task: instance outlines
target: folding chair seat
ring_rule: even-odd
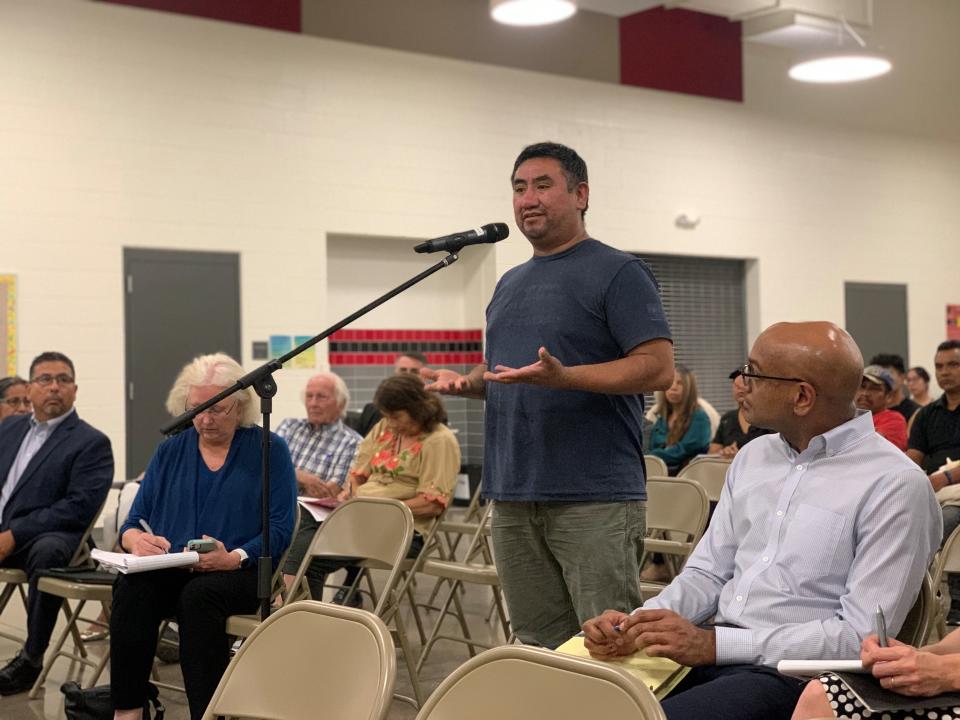
[[[417,716],[417,720],[578,720],[591,717],[616,718],[620,720],[666,720],[658,701],[642,682],[615,666],[533,647],[505,646],[489,650],[467,661],[441,683]]]
[[[725,480],[727,470],[731,463],[731,459],[705,456],[694,459],[678,473],[678,477],[696,481],[702,485],[710,501],[715,503],[719,501]]]
[[[647,494],[646,525],[651,536],[644,539],[644,553],[658,552],[669,556],[673,571],[678,573],[704,532],[709,512],[709,500],[703,487],[695,481],[684,478],[648,477],[646,483]],[[643,581],[641,585],[642,598],[648,599],[661,591],[666,584]]]
[[[312,720],[321,716],[327,720],[384,720],[390,707],[396,672],[395,648],[386,625],[376,616],[362,610],[306,600],[284,606],[259,625],[237,652],[224,674],[203,716],[205,720],[221,717],[269,718],[273,720]],[[333,682],[318,682],[318,672],[332,672]]]
[[[491,648],[491,644],[472,639],[459,594],[466,583],[490,586],[506,642],[511,642],[513,638],[503,604],[501,586],[489,542],[489,524],[493,506],[491,502],[485,506],[467,549],[465,561],[427,559],[421,569],[421,573],[443,579],[449,583],[449,589],[430,634],[421,651],[417,666],[418,671],[422,669],[434,645],[442,639],[466,644],[471,657],[476,654],[475,647]],[[461,635],[442,634],[442,627],[448,615],[453,615],[459,624]]]

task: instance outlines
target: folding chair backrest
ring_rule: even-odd
[[[906,618],[900,631],[896,636],[901,642],[918,647],[926,643],[935,619],[936,609],[935,590],[930,573],[924,573],[922,584],[916,600]]]
[[[694,545],[698,542],[705,528],[709,511],[709,502],[704,488],[697,482],[683,478],[649,477],[646,482],[647,497],[646,520],[647,529],[686,534],[686,541]]]
[[[645,475],[647,478],[655,476],[662,477],[668,476],[668,469],[664,460],[654,455],[644,455]]]
[[[216,716],[267,718],[278,720],[378,720],[385,718],[390,706],[396,671],[395,648],[388,629],[379,618],[362,610],[311,601],[300,601],[281,608],[258,627],[241,647],[225,672],[204,715],[204,720],[210,720]],[[333,678],[333,682],[318,682],[318,673]]]
[[[91,549],[89,540],[95,525],[101,514],[106,503],[107,495],[105,495],[97,511],[83,533],[71,559],[70,566],[78,566],[87,564],[90,560],[90,555]]]
[[[519,646],[503,646],[484,652],[468,661],[443,681],[417,715],[417,720],[574,720],[592,717],[625,720],[665,720],[659,704],[646,686],[622,670],[590,660],[561,654],[538,648]]]
[[[401,571],[401,563],[409,551],[413,535],[413,516],[408,506],[396,499],[367,497],[353,499],[337,507],[321,525],[314,536],[308,551],[300,565],[292,587],[291,599],[298,599],[297,589],[304,585],[303,578],[310,561],[315,557],[344,557],[377,562],[390,570],[376,613],[393,601],[391,595]]]
[[[932,567],[932,581],[934,589],[938,588],[944,579],[943,576],[948,573],[960,573],[960,526],[958,526],[946,540]]]
[[[730,466],[731,460],[723,458],[703,457],[694,460],[685,467],[678,473],[678,477],[695,480],[701,484],[706,492],[709,499],[714,502],[719,501],[725,480],[727,470]]]

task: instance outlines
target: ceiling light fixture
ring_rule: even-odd
[[[892,63],[887,59],[878,55],[866,53],[836,53],[803,61],[793,65],[788,72],[792,79],[803,82],[820,83],[843,83],[860,81],[884,75],[892,69]],[[842,15],[838,42],[842,45],[843,29],[864,49],[867,44],[850,25]]]
[[[491,0],[491,16],[498,22],[505,24],[519,26],[529,26],[549,24],[562,21],[572,16],[576,11],[576,4],[571,0]]]

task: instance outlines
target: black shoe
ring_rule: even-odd
[[[361,594],[359,591],[355,592],[348,602],[345,601],[347,597],[348,589],[344,588],[340,588],[337,592],[331,602],[334,604],[343,605],[360,609],[363,605]]]
[[[42,664],[33,664],[22,651],[0,671],[0,695],[11,695],[23,692],[30,689],[42,671]]]

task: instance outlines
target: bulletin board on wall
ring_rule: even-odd
[[[16,324],[16,276],[7,274],[0,274],[0,332],[0,358],[3,358],[2,376],[16,375],[17,363]]]

